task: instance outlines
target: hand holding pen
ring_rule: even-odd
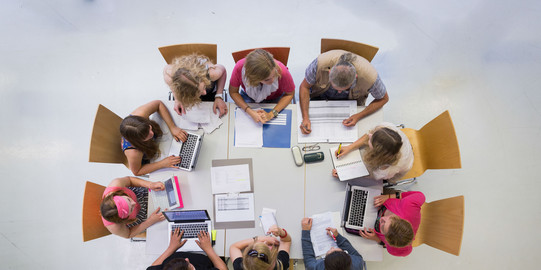
[[[332,237],[335,242],[337,241],[336,238],[338,236],[338,232],[336,228],[327,227],[326,230],[327,230],[327,234]]]

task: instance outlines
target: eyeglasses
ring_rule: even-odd
[[[255,250],[251,250],[248,252],[248,256],[252,257],[256,257],[262,261],[266,263],[269,263],[267,255],[263,253],[259,253],[259,252]]]
[[[320,150],[320,147],[317,142],[316,144],[312,145],[309,145],[302,148],[302,150],[306,152],[311,151],[315,151]]]

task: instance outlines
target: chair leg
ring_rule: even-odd
[[[416,182],[416,178],[410,178],[412,179],[407,179],[399,181],[398,182],[393,184],[386,181],[384,182],[383,187],[386,188],[391,188],[399,186]]]

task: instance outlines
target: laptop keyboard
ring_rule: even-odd
[[[363,227],[363,224],[368,195],[368,191],[362,190],[354,189],[352,194],[350,210],[349,218],[348,223],[355,226]]]
[[[180,163],[176,165],[182,168],[189,169],[191,165],[192,160],[194,156],[194,153],[196,149],[197,142],[199,137],[195,135],[191,134],[188,133],[188,137],[186,141],[187,142],[182,143],[182,147],[180,152],[179,155],[181,157],[181,161]]]
[[[208,227],[207,223],[192,223],[188,224],[172,224],[172,231],[176,230],[178,227],[181,231],[184,230],[184,233],[183,238],[197,238],[197,234],[201,231],[205,231],[208,232]]]

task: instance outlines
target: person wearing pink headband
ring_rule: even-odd
[[[149,189],[157,191],[165,189],[163,183],[159,182],[152,182],[134,177],[123,177],[112,180],[104,192],[100,209],[104,226],[113,234],[126,238],[131,238],[142,232],[155,223],[165,219],[159,208],[155,209],[149,218],[146,218],[147,208],[147,202],[137,198],[143,196]]]

